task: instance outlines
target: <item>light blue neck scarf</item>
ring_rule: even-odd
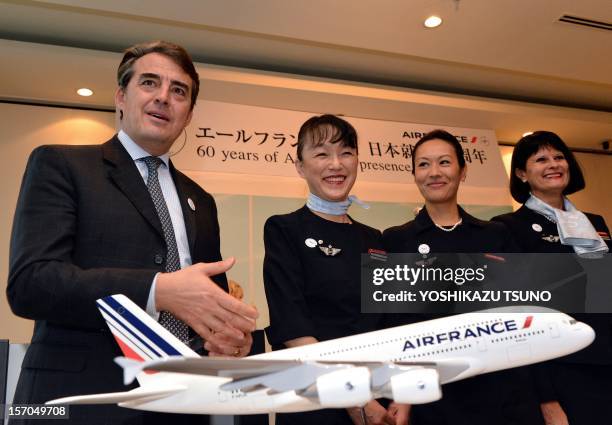
[[[310,210],[322,213],[338,216],[345,215],[353,202],[365,209],[370,209],[369,205],[358,199],[355,195],[350,195],[345,201],[327,201],[309,192],[309,194],[306,205]]]
[[[565,245],[570,245],[578,255],[590,258],[597,258],[602,256],[608,252],[608,247],[584,213],[578,210],[568,199],[564,197],[564,210],[557,209],[549,205],[532,194],[524,205],[528,208],[546,217],[551,221],[557,224],[557,229],[559,234],[560,242]]]

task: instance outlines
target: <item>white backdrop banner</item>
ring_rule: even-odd
[[[296,177],[294,165],[297,136],[301,124],[316,113],[311,113],[217,102],[209,101],[198,101],[190,125],[187,129],[187,139],[185,147],[173,159],[179,168],[184,170]],[[468,175],[464,185],[475,187],[499,187],[506,190],[507,180],[495,134],[492,130],[476,129],[384,121],[349,117],[343,117],[357,129],[359,140],[359,181],[403,183],[413,182],[411,160],[414,145],[422,135],[436,128],[442,128],[453,134],[463,146],[464,154],[468,167]],[[175,144],[180,147],[180,140]]]

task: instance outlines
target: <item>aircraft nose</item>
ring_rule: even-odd
[[[589,345],[594,341],[596,336],[595,332],[588,324],[580,322],[579,324],[580,328],[581,339],[584,344],[583,347],[585,347]]]

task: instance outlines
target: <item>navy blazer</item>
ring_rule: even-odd
[[[493,217],[492,220],[504,223],[514,235],[521,252],[530,253],[568,253],[566,260],[561,260],[562,256],[552,257],[541,257],[544,263],[540,265],[540,275],[547,279],[552,278],[561,279],[565,272],[568,276],[583,268],[581,264],[570,255],[574,253],[573,247],[561,244],[558,238],[558,232],[557,225],[536,212],[523,205],[517,211]],[[574,313],[573,316],[577,319],[587,323],[595,329],[597,337],[593,344],[578,352],[554,361],[590,364],[612,364],[612,314],[586,314]],[[586,216],[611,250],[610,232],[602,216],[585,212]],[[559,264],[560,260],[563,264]]]

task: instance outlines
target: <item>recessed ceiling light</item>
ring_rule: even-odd
[[[77,90],[77,94],[81,96],[87,97],[93,95],[93,91],[91,89],[85,88],[81,88]]]
[[[437,27],[442,24],[442,19],[437,16],[433,15],[429,17],[424,21],[424,26],[428,28],[433,28]]]
[[[523,132],[522,137],[525,137],[530,135],[534,133],[531,131],[529,131],[524,133]]]

